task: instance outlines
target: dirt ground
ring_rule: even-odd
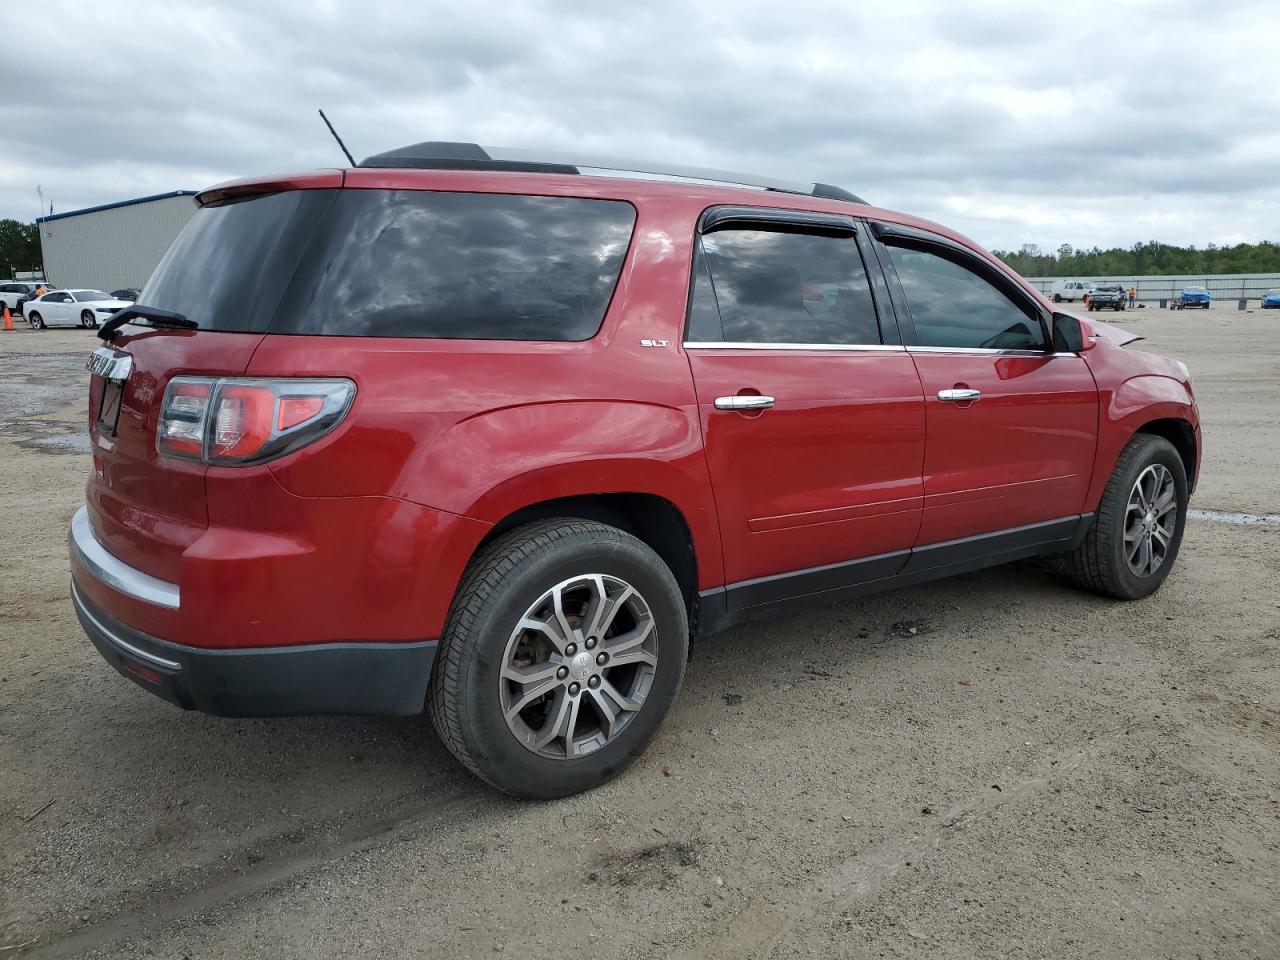
[[[68,600],[64,533],[87,476],[83,358],[96,342],[86,330],[0,332],[0,957],[567,957],[924,957],[1280,958],[1280,526],[1226,524],[1213,514],[1191,520],[1177,568],[1158,595],[1133,605],[1102,600],[1023,567],[1007,567],[732,631],[701,644],[666,729],[624,777],[590,794],[542,805],[510,801],[470,779],[447,755],[424,718],[231,721],[178,711],[110,671],[80,631]],[[1146,310],[1116,316],[1192,367],[1207,435],[1203,479],[1192,505],[1203,510],[1280,515],[1280,313],[1238,313],[1222,305],[1207,313]]]

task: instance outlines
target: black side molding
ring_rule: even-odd
[[[815,602],[834,603],[926,582],[1034,556],[1068,551],[1080,545],[1092,524],[1094,513],[1087,513],[907,550],[739,582],[699,593],[699,636],[707,636],[743,622],[755,620]]]

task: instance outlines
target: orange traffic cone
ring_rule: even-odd
[[[15,330],[12,315],[6,302],[3,306],[3,329],[7,331]]]

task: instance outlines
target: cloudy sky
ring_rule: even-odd
[[[1280,239],[1280,22],[1274,0],[1159,0],[1155,2],[831,2],[485,2],[284,0],[19,2],[5,20],[42,25],[0,62],[0,217],[34,218],[39,184],[58,212],[250,174],[342,164],[314,110],[324,107],[357,157],[430,138],[653,158],[840,184],[875,203],[943,221],[990,247],[1125,245],[1148,239],[1201,244]]]

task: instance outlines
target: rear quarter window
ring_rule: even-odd
[[[274,334],[569,341],[589,340],[599,330],[621,270],[635,222],[635,209],[624,201],[517,195],[349,189],[339,191],[296,270],[269,330]]]

